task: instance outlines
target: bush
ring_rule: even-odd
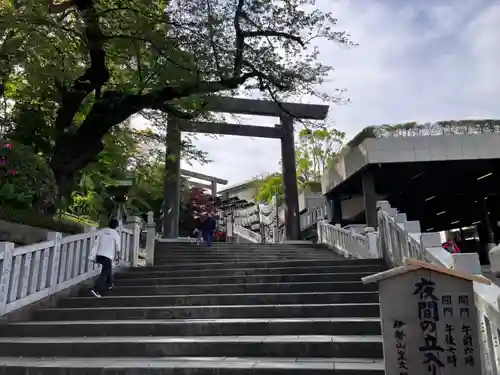
[[[1,180],[0,189],[0,206],[6,206],[20,210],[31,210],[43,212],[46,207],[50,207],[55,205],[57,197],[57,186],[52,172],[45,160],[40,156],[35,154],[30,147],[14,142],[0,139],[0,176]]]

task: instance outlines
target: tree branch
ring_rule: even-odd
[[[205,81],[176,86],[168,86],[159,90],[155,90],[136,98],[145,108],[157,109],[161,110],[166,102],[196,94],[208,94],[237,88],[248,80],[259,76],[260,72],[249,72],[239,76],[218,80],[220,81]]]
[[[85,40],[89,53],[90,65],[82,75],[73,83],[72,87],[63,94],[56,120],[56,130],[60,134],[71,125],[74,117],[81,105],[83,101],[92,91],[96,90],[96,99],[100,99],[101,88],[109,79],[110,75],[105,63],[104,38],[99,24],[99,20],[95,10],[93,0],[74,0],[74,4],[77,10],[81,13],[84,25],[84,32]]]
[[[75,5],[75,1],[71,0],[65,1],[61,3],[56,3],[56,1],[52,0],[48,0],[49,12],[49,13],[54,14],[62,13],[64,12]]]
[[[208,23],[209,35],[210,43],[212,50],[214,54],[214,59],[216,67],[218,73],[220,78],[223,78],[222,73],[219,57],[216,46],[215,41],[215,34],[212,22],[214,21],[212,13],[211,0],[206,0],[208,16]]]
[[[250,31],[242,32],[242,36],[245,37],[276,37],[288,39],[294,41],[298,43],[303,47],[305,47],[305,42],[299,37],[288,33],[271,30],[261,30],[259,31]]]
[[[236,9],[234,19],[234,26],[236,35],[235,38],[235,53],[234,62],[233,77],[237,77],[241,75],[242,64],[243,60],[244,46],[244,38],[243,31],[241,28],[240,21],[244,14],[243,7],[246,0],[238,0],[237,8]]]

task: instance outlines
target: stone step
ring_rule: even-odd
[[[180,257],[176,258],[172,257],[163,257],[159,258],[155,257],[155,263],[161,264],[199,263],[235,263],[252,262],[258,259],[259,261],[263,262],[267,261],[300,260],[323,260],[328,258],[324,256],[265,256],[255,257],[251,256],[231,257],[219,256],[221,257],[213,256],[208,257]]]
[[[117,285],[109,295],[116,296],[160,295],[188,294],[229,294],[252,293],[256,294],[279,293],[302,293],[307,292],[311,293],[320,292],[346,292],[373,291],[377,290],[377,284],[363,284],[358,281],[347,281],[343,282],[311,282],[277,283],[259,283],[237,284],[189,285],[165,285],[153,286],[123,286]],[[88,289],[81,289],[78,296],[90,296]]]
[[[381,335],[380,318],[340,318],[290,318],[268,319],[222,319],[200,320],[195,319],[177,320],[130,320],[110,321],[102,320],[38,322],[16,323],[3,326],[0,332],[0,336],[21,337],[81,337],[104,336],[195,336],[280,335]]]
[[[316,273],[349,273],[358,272],[377,273],[387,269],[382,265],[346,265],[344,266],[323,266],[301,267],[295,267],[255,268],[216,269],[196,270],[188,270],[166,271],[156,270],[153,268],[145,267],[136,271],[128,271],[116,274],[114,278],[121,279],[154,277],[169,277],[182,276],[186,277],[207,276],[236,276],[261,274],[293,274]]]
[[[245,242],[239,243],[213,242],[213,247],[221,248],[238,250],[242,250],[248,248],[272,248],[276,249],[283,248],[306,249],[327,249],[326,247],[320,244],[315,244],[311,242],[301,243],[264,243],[266,244],[258,243]],[[172,248],[190,248],[194,245],[190,242],[166,242],[168,243],[156,242],[156,249],[160,251],[166,251]]]
[[[10,323],[0,327],[0,356],[0,375],[286,375],[325,375],[330,374],[353,375],[383,375],[381,327],[376,284],[363,285],[360,281],[362,277],[385,270],[382,260],[351,260],[338,257],[335,253],[310,244],[296,245],[216,244],[211,248],[182,244],[160,243],[156,250],[156,266],[132,269],[116,276],[116,286],[107,296],[100,298],[91,297],[88,289],[79,291],[80,297],[69,297],[58,301],[57,308],[37,310],[30,322]]]
[[[299,305],[233,305],[211,306],[169,306],[129,307],[71,308],[58,308],[38,310],[34,315],[34,320],[43,321],[78,320],[120,320],[143,319],[210,319],[233,318],[281,318],[292,317],[296,318],[303,317],[376,317],[380,316],[378,303],[358,303],[356,304],[321,304]]]
[[[265,357],[261,358],[201,357],[190,357],[138,358],[134,356],[129,358],[95,358],[90,361],[86,358],[4,358],[0,357],[0,375],[135,375],[275,375],[280,374],[305,375],[384,375],[384,364],[382,360],[373,359],[341,358],[273,358]]]
[[[75,297],[62,299],[57,306],[61,308],[108,307],[117,307],[166,306],[193,306],[216,305],[266,305],[273,304],[277,305],[284,304],[307,304],[322,303],[326,304],[343,303],[378,303],[378,293],[374,292],[341,292],[337,293],[329,292],[318,292],[316,293],[284,293],[262,294],[206,294],[194,295],[196,294],[161,296],[163,295],[143,296],[107,296],[103,298],[87,297]]]
[[[193,254],[203,255],[204,254],[219,254],[223,255],[240,254],[264,255],[267,254],[280,254],[284,255],[289,254],[330,254],[335,256],[339,256],[335,253],[327,249],[298,249],[294,248],[284,249],[275,249],[271,248],[267,249],[263,249],[259,248],[255,249],[250,248],[237,250],[221,249],[201,245],[199,246],[194,246],[188,249],[170,249],[156,253],[161,256],[174,254],[178,255]]]
[[[151,278],[120,279],[119,286],[134,286],[169,285],[201,285],[253,283],[280,283],[303,282],[322,282],[345,281],[359,281],[364,277],[373,274],[369,273],[320,273],[281,275],[254,275],[232,276],[218,276],[181,277],[169,278],[165,277]]]
[[[173,261],[180,262],[182,261],[186,263],[192,262],[197,263],[197,262],[204,263],[211,262],[228,263],[232,262],[236,263],[241,262],[255,262],[294,261],[329,260],[343,260],[340,258],[323,254],[319,255],[302,255],[298,254],[286,255],[258,255],[256,256],[251,254],[231,255],[221,255],[217,254],[199,255],[192,254],[190,255],[178,255],[155,257],[155,263],[158,262],[169,262]]]
[[[216,268],[221,269],[248,268],[260,268],[293,267],[327,266],[337,266],[348,265],[352,266],[357,265],[383,265],[383,261],[376,259],[357,259],[353,260],[339,259],[324,259],[322,260],[298,260],[276,261],[269,262],[265,261],[239,262],[229,263],[214,262],[210,263],[193,263],[170,265],[168,264],[156,265],[150,269],[161,271],[168,270],[197,270],[212,269]],[[142,272],[142,268],[137,268],[131,269],[131,272]]]
[[[222,248],[214,246],[208,247],[204,244],[199,245],[193,245],[183,248],[176,248],[174,247],[157,251],[158,254],[185,253],[224,253],[228,254],[233,253],[239,254],[246,253],[259,253],[263,254],[268,253],[324,253],[337,254],[326,248],[312,248],[308,249],[291,247],[257,247],[235,248],[232,249],[228,248]]]
[[[267,357],[341,357],[350,358],[362,352],[364,358],[379,359],[383,357],[381,336],[341,336],[319,335],[291,336],[218,336],[122,337],[32,338],[0,337],[0,353],[5,356],[12,357],[29,355],[36,357],[90,357],[94,358],[105,357],[157,357],[180,356]]]
[[[184,247],[171,247],[163,249],[156,249],[158,254],[171,253],[203,253],[210,252],[233,253],[249,253],[258,252],[262,253],[281,252],[308,253],[306,252],[318,252],[336,254],[329,249],[323,247],[317,248],[299,248],[291,246],[283,246],[279,247],[271,246],[246,247],[238,248],[231,248],[216,246],[213,243],[212,247],[207,247],[204,243],[199,246],[194,244]]]
[[[276,255],[270,254],[264,255],[242,254],[230,254],[226,255],[222,254],[183,254],[181,255],[155,256],[155,261],[163,262],[170,261],[201,261],[199,262],[208,261],[219,261],[223,262],[238,261],[249,261],[249,262],[257,260],[262,261],[273,261],[296,260],[316,260],[327,259],[338,260],[338,257],[326,254],[320,254],[316,255],[312,254],[289,254],[285,255],[277,254]]]

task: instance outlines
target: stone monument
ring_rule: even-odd
[[[473,281],[489,284],[489,280],[476,276],[457,272],[422,261],[407,259],[403,266],[363,278],[363,283],[378,282],[386,375],[481,375],[481,357],[479,339],[479,324],[474,300]]]

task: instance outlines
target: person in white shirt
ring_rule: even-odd
[[[89,290],[96,297],[102,297],[108,290],[112,289],[114,285],[112,273],[112,263],[113,261],[117,262],[119,260],[121,245],[120,247],[121,239],[116,229],[120,223],[115,219],[111,219],[107,228],[103,229],[98,238],[99,243],[95,262],[101,264],[101,273],[95,281],[94,287]]]

